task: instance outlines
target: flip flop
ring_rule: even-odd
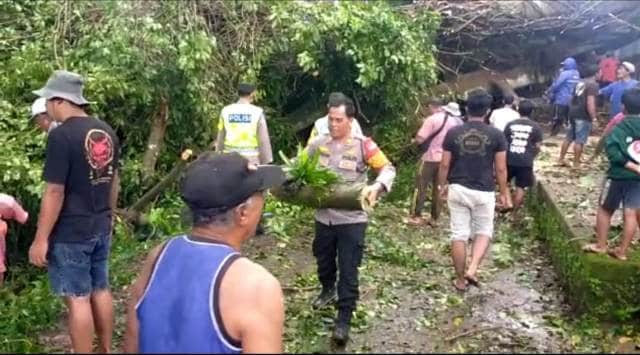
[[[454,288],[459,292],[465,292],[466,290],[466,285],[465,283],[465,287],[461,288],[458,285],[456,281],[458,280],[454,279],[452,283],[453,283]]]
[[[599,249],[596,244],[592,243],[591,243],[583,246],[582,250],[589,253],[602,254],[606,253],[607,252],[606,247],[603,251],[603,249]]]
[[[476,287],[480,288],[480,285],[478,280],[477,279],[477,278],[469,276],[465,276],[465,280],[467,280],[468,284],[469,284]]]
[[[622,255],[618,254],[618,250],[617,248],[608,252],[608,255],[612,257],[622,261],[626,261],[627,260],[627,256],[626,255]]]

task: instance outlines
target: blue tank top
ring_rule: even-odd
[[[222,322],[218,301],[218,290],[223,276],[232,261],[241,255],[227,245],[210,242],[201,242],[190,239],[186,236],[178,236],[169,241],[159,255],[148,282],[146,290],[136,306],[136,310],[139,322],[139,352],[144,353],[241,353],[241,345],[227,334]]]

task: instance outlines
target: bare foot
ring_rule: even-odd
[[[456,290],[462,292],[466,291],[467,281],[464,279],[456,279],[453,281],[453,285]]]
[[[469,284],[476,287],[480,287],[479,281],[475,275],[467,274],[465,275],[465,279],[468,283]]]
[[[426,219],[424,217],[418,216],[412,216],[405,220],[405,222],[406,224],[414,226],[421,226],[425,224],[426,223]]]

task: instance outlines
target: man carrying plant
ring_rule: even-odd
[[[241,83],[238,88],[238,94],[239,98],[237,102],[224,107],[218,122],[218,135],[216,141],[216,151],[221,152],[237,152],[256,164],[268,164],[273,161],[272,150],[267,124],[263,109],[252,104],[255,99],[255,88],[252,84]]]
[[[443,198],[448,198],[451,228],[452,256],[457,277],[454,282],[455,288],[464,292],[468,283],[478,286],[477,271],[488,248],[494,231],[495,187],[497,179],[500,190],[500,203],[507,208],[511,208],[511,200],[507,183],[506,142],[504,135],[500,130],[484,123],[493,98],[485,92],[476,91],[466,102],[468,119],[466,123],[450,130],[445,138],[443,146],[444,151],[439,172],[439,189]],[[474,240],[471,262],[465,272],[467,257],[467,242],[472,236]],[[447,181],[450,185],[447,189]]]
[[[82,95],[84,81],[80,75],[66,71],[55,71],[44,87],[33,93],[46,99],[47,114],[61,125],[50,132],[47,141],[46,158],[43,175],[46,185],[43,195],[36,234],[29,251],[30,263],[40,267],[47,267],[52,291],[63,298],[68,309],[69,331],[74,352],[88,353],[93,351],[93,334],[95,329],[99,339],[99,351],[105,353],[111,350],[113,319],[112,295],[109,290],[108,263],[112,231],[112,211],[117,202],[119,145],[117,136],[108,124],[87,115],[85,108],[89,103]]]
[[[640,88],[634,88],[625,91],[622,97],[622,101],[626,115],[624,119],[613,128],[606,141],[606,151],[609,161],[609,166],[600,199],[596,219],[596,228],[597,240],[595,244],[586,244],[583,249],[588,252],[603,253],[607,252],[607,239],[612,215],[621,204],[624,211],[624,218],[623,238],[619,247],[610,251],[610,255],[621,260],[626,260],[626,255],[631,241],[638,226],[637,220],[640,214]]]
[[[313,303],[314,309],[325,306],[336,300],[336,274],[339,270],[339,277],[337,293],[338,311],[333,337],[337,344],[344,345],[348,339],[351,318],[359,295],[358,267],[363,255],[365,233],[368,217],[366,212],[362,211],[334,209],[320,209],[316,211],[315,236],[313,243],[313,253],[317,260],[318,277],[322,286],[322,292]],[[328,116],[330,134],[316,138],[307,147],[309,156],[319,152],[320,165],[328,168],[339,175],[345,184],[367,183],[367,168],[372,169],[378,174],[374,183],[365,187],[363,193],[370,204],[375,205],[380,194],[390,191],[396,173],[395,169],[373,140],[364,136],[353,134],[352,129],[355,113],[354,103],[349,99],[343,103],[330,105]]]
[[[407,222],[409,225],[422,225],[427,222],[421,215],[425,203],[427,192],[427,188],[431,185],[432,192],[431,205],[431,218],[428,223],[436,224],[439,217],[441,206],[437,185],[438,170],[443,151],[442,144],[447,132],[452,128],[461,124],[460,113],[459,107],[457,103],[452,102],[442,108],[442,102],[438,99],[432,99],[428,105],[431,114],[423,123],[414,140],[420,147],[423,152],[416,176],[416,186],[413,196],[411,210],[411,215]]]

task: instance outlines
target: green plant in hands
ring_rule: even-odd
[[[299,145],[297,150],[298,152],[296,158],[292,159],[287,158],[282,151],[279,151],[279,155],[285,163],[284,169],[288,176],[291,182],[298,185],[307,186],[319,189],[326,189],[337,183],[340,179],[338,175],[332,171],[319,165],[319,151],[312,155],[309,155],[308,151]]]

